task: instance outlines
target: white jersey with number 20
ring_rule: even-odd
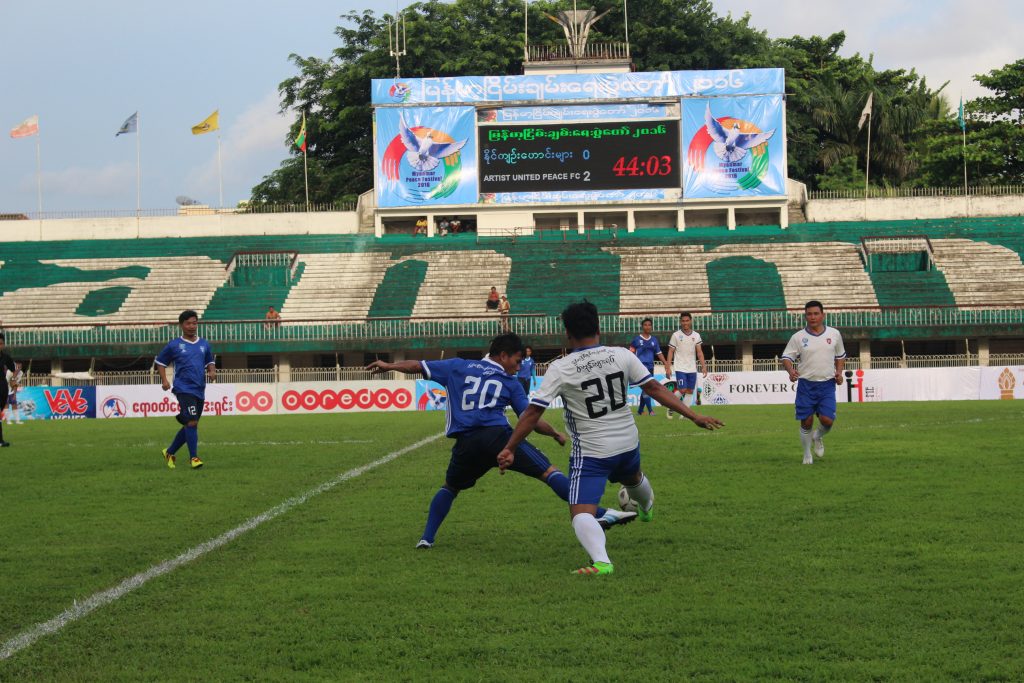
[[[639,442],[639,435],[627,400],[629,387],[652,381],[653,377],[632,352],[622,347],[595,346],[581,349],[551,363],[545,374],[540,388],[530,402],[546,409],[558,396],[562,398],[565,409],[564,418],[572,439],[572,456],[607,458],[635,449]]]

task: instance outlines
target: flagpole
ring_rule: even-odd
[[[141,214],[141,120],[140,122],[141,117],[137,112],[136,116],[137,164],[137,219]]]
[[[38,130],[36,134],[37,144],[37,198],[38,216],[41,221],[43,217],[42,214],[43,209],[42,200],[41,166],[41,147],[40,140],[41,136]]]
[[[310,209],[310,206],[308,184],[308,169],[307,156],[307,152],[304,148],[303,152],[304,158],[305,191],[306,205],[306,209],[307,213]]]
[[[966,121],[963,112],[963,98],[961,92],[960,105],[958,116],[962,133],[962,153],[964,173],[965,203],[966,214],[970,216],[970,207],[967,168],[966,155]]]
[[[868,218],[868,201],[869,183],[870,161],[871,134],[872,118],[871,113],[869,111],[867,122],[868,127],[867,146],[865,182],[865,192],[864,217],[866,221]]]
[[[218,128],[217,142],[218,150],[218,164],[219,186],[219,209],[224,209],[223,190],[222,156],[221,147],[221,135]]]

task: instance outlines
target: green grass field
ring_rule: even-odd
[[[546,487],[519,475],[491,474],[458,498],[431,551],[414,551],[431,497],[442,480],[450,442],[441,438],[347,481],[22,649],[0,663],[1,681],[462,680],[707,680],[1024,680],[1024,429],[1024,402],[993,402],[843,405],[823,462],[803,467],[790,406],[703,408],[726,421],[726,429],[713,434],[661,417],[640,419],[643,463],[656,491],[656,520],[610,530],[609,549],[617,574],[597,579],[568,574],[587,560],[568,523],[567,509]],[[41,622],[335,477],[443,430],[443,414],[206,418],[200,428],[204,470],[166,470],[159,452],[175,429],[172,419],[35,423],[4,428],[13,447],[0,453],[0,649]],[[547,438],[532,439],[563,469],[569,455]]]

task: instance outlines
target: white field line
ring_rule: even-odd
[[[69,624],[82,618],[97,609],[111,603],[142,586],[149,581],[185,565],[202,556],[227,544],[246,533],[344,482],[390,462],[407,453],[430,443],[442,437],[444,433],[439,433],[388,454],[372,462],[349,470],[326,482],[302,494],[289,499],[266,511],[249,519],[240,525],[179,555],[124,580],[113,588],[94,594],[81,602],[75,601],[73,605],[52,619],[35,625],[0,645],[0,660],[5,660],[31,645],[41,637],[57,632]]]

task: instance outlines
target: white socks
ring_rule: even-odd
[[[638,503],[641,509],[645,511],[649,510],[654,501],[654,492],[646,476],[642,474],[640,482],[635,486],[625,486],[630,498]]]
[[[813,436],[814,439],[820,439],[826,435],[831,429],[831,425],[827,426],[819,423],[818,428],[814,431]]]
[[[590,556],[593,562],[611,563],[606,551],[605,544],[606,540],[604,531],[593,514],[581,513],[572,518],[572,525],[579,541]]]
[[[803,462],[806,464],[813,462],[811,454],[811,449],[813,436],[810,430],[804,429],[801,425],[800,432],[800,439],[803,449]]]

